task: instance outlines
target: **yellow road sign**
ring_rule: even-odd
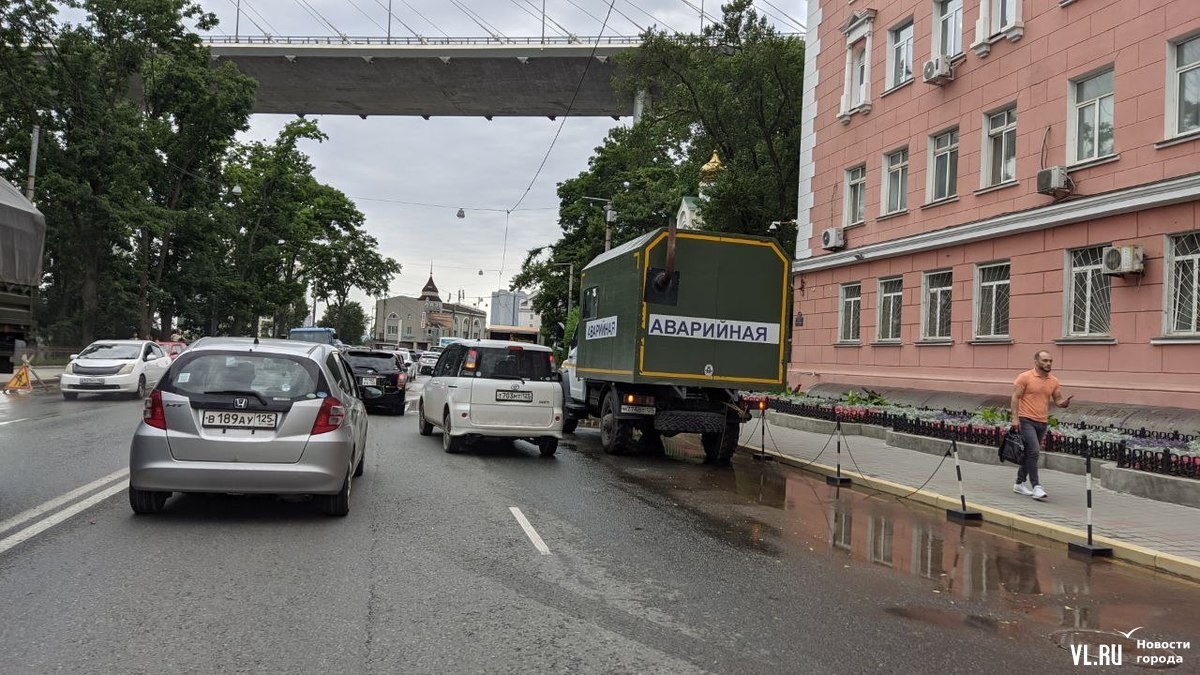
[[[21,366],[5,386],[5,390],[14,391],[32,391],[32,389],[28,367],[26,366]]]

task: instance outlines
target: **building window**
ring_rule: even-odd
[[[853,520],[851,511],[840,511],[835,511],[834,519],[833,546],[850,551],[852,547],[852,532]]]
[[[903,300],[902,278],[894,278],[879,281],[879,310],[877,340],[881,342],[896,341],[901,340],[901,315]]]
[[[934,35],[935,39],[933,56],[943,55],[950,56],[955,56],[962,53],[962,34],[963,0],[936,0],[934,13],[935,21]]]
[[[1009,311],[1010,271],[1010,263],[1002,263],[977,267],[977,302],[977,325],[976,336],[985,338],[1008,336]]]
[[[925,339],[950,339],[951,332],[952,272],[948,271],[925,273],[924,280],[924,316],[921,336]]]
[[[871,544],[870,551],[870,558],[872,562],[889,566],[893,566],[893,548],[894,524],[891,519],[880,517],[872,517],[870,521],[870,540]]]
[[[930,192],[933,198],[928,201],[934,202],[953,197],[957,195],[957,172],[959,133],[957,128],[931,138],[931,151]]]
[[[872,51],[874,10],[868,9],[853,14],[841,30],[845,36],[846,51],[843,93],[839,107],[838,117],[842,123],[848,124],[853,113],[868,113],[870,109],[871,55]]]
[[[841,309],[839,321],[839,342],[859,342],[860,336],[861,283],[841,285],[841,300],[840,305]]]
[[[914,540],[915,555],[914,555],[916,571],[922,576],[933,579],[939,579],[943,571],[944,541],[942,534],[932,527],[927,527],[919,530]]]
[[[1020,0],[985,0],[991,3],[991,30],[992,34],[997,34],[1014,25],[1020,21]]]
[[[898,213],[907,210],[908,166],[908,152],[906,148],[885,156],[884,164],[885,178],[883,187],[884,191],[883,201],[885,208],[884,215]]]
[[[1170,311],[1169,320],[1170,332],[1178,334],[1200,334],[1200,231],[1170,237]]]
[[[1016,180],[1015,164],[1016,160],[1016,109],[1014,107],[988,115],[986,121],[987,137],[984,150],[985,174],[985,188]]]
[[[1074,155],[1069,159],[1072,163],[1085,161],[1114,154],[1114,127],[1113,114],[1114,98],[1113,93],[1114,71],[1110,69],[1101,73],[1070,83],[1073,113],[1069,121],[1071,140],[1069,146]]]
[[[1069,252],[1068,316],[1070,321],[1068,334],[1074,336],[1086,336],[1107,335],[1109,331],[1110,305],[1110,278],[1102,273],[1103,245]]]
[[[889,88],[900,86],[912,80],[913,32],[913,23],[910,18],[904,25],[889,31],[889,49],[888,84]]]
[[[1168,83],[1168,136],[1173,136],[1200,131],[1200,34],[1187,40],[1170,44],[1168,58],[1169,76]]]
[[[866,166],[859,166],[846,171],[846,194],[845,217],[846,225],[854,225],[864,222],[865,216],[865,208],[866,188],[865,184]]]
[[[389,324],[386,328],[386,334],[389,336],[393,336],[398,334],[398,326],[393,324]]]
[[[857,108],[868,100],[867,83],[867,55],[865,42],[854,48],[852,60],[851,103],[851,108]]]

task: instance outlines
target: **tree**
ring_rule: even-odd
[[[329,304],[317,326],[334,328],[340,339],[348,344],[358,344],[366,334],[368,318],[361,304],[352,300],[340,305]]]

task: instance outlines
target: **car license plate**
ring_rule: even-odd
[[[85,377],[81,379],[81,383],[91,385],[99,385],[104,384],[104,378],[95,378]]]
[[[278,412],[245,412],[204,410],[202,414],[202,425],[206,427],[237,428],[266,429],[275,429],[278,421]]]
[[[651,406],[621,405],[621,414],[631,414],[654,415],[656,411],[655,407]]]
[[[360,379],[362,385],[371,386],[375,386],[378,382],[378,378],[370,377],[365,377]]]
[[[495,394],[495,401],[521,402],[532,402],[533,398],[532,391],[526,391],[498,390]]]

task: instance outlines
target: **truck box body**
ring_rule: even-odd
[[[581,274],[581,314],[578,341],[577,368],[580,377],[622,383],[734,389],[762,389],[783,386],[785,350],[788,334],[790,264],[776,241],[745,235],[681,230],[676,236],[675,273],[672,282],[665,287],[654,282],[667,266],[668,232],[659,228],[596,257]]]
[[[0,373],[11,370],[18,340],[28,340],[33,321],[33,303],[34,291],[41,282],[42,260],[46,229],[44,216],[14,186],[0,178]]]

